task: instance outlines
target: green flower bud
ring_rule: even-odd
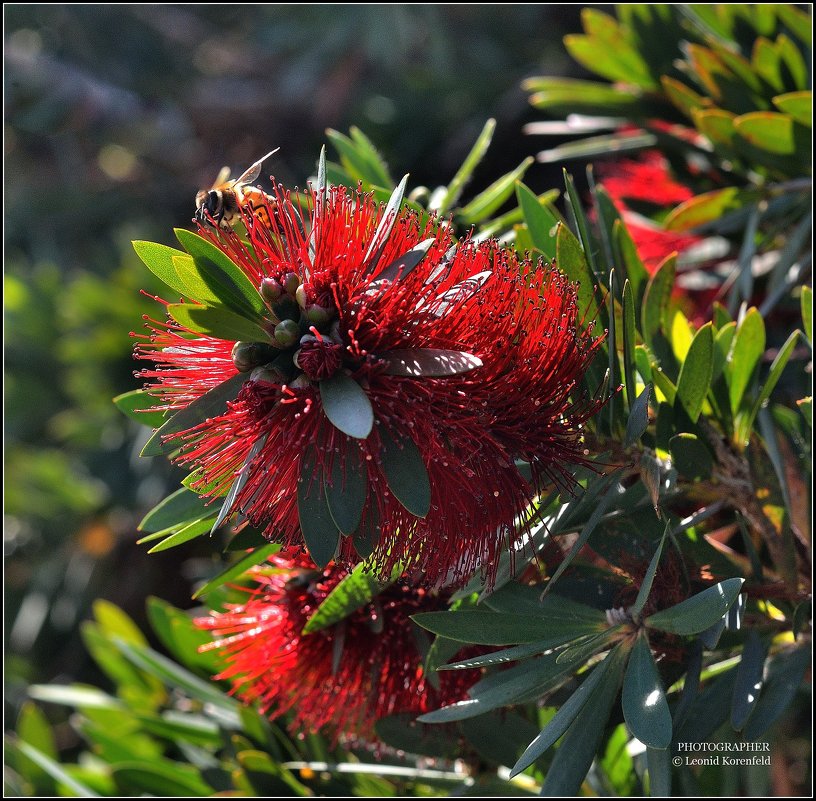
[[[305,286],[302,283],[297,289],[295,293],[295,298],[297,302],[301,308],[305,309],[307,304],[307,299]]]
[[[269,303],[273,303],[280,298],[284,291],[283,286],[276,280],[272,278],[264,278],[261,283],[260,290],[261,296]]]
[[[311,304],[305,311],[305,315],[308,321],[319,327],[329,322],[330,316],[330,311],[327,309],[317,304]]]
[[[237,341],[232,350],[232,357],[234,365],[239,372],[247,372],[253,369],[258,364],[257,347],[257,343]]]
[[[276,384],[282,384],[286,382],[286,375],[269,363],[252,370],[249,380],[255,382],[262,382]]]
[[[289,347],[297,342],[300,337],[300,327],[294,320],[288,319],[278,324],[274,330],[274,336],[277,342],[283,347]]]
[[[302,283],[300,278],[295,272],[288,272],[284,278],[283,287],[288,294],[294,296],[298,288]]]

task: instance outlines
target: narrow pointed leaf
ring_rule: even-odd
[[[559,220],[547,205],[541,203],[539,199],[527,186],[520,182],[516,186],[516,193],[519,206],[522,210],[526,224],[535,247],[551,261],[556,258],[556,233]]]
[[[177,531],[170,535],[148,550],[149,554],[160,552],[181,545],[207,533],[211,532],[212,526],[212,518],[205,518],[207,519],[193,521],[182,527]]]
[[[616,254],[616,262],[620,263],[625,274],[631,285],[636,309],[640,307],[644,292],[649,279],[649,274],[641,260],[633,240],[625,224],[620,220],[616,220],[613,225],[612,233],[613,239],[613,249]],[[640,323],[640,316],[637,321],[639,329]]]
[[[393,349],[379,356],[387,364],[384,371],[385,375],[397,375],[415,377],[441,377],[465,373],[482,366],[482,360],[473,354],[451,350],[424,348],[414,349]]]
[[[175,269],[187,288],[185,295],[203,304],[226,308],[241,316],[254,320],[261,318],[261,312],[254,309],[243,297],[232,282],[221,276],[216,269],[207,269],[202,266],[202,262],[196,262],[190,257],[176,257],[173,261]]]
[[[350,376],[341,371],[330,377],[319,382],[319,392],[324,413],[336,428],[349,436],[360,439],[366,439],[371,432],[374,420],[371,402],[362,387]]]
[[[696,422],[700,414],[711,383],[713,368],[714,351],[713,328],[712,323],[706,323],[697,332],[693,339],[685,360],[681,368],[677,384],[677,392],[674,404],[680,404],[692,422]]]
[[[257,456],[263,448],[267,438],[266,433],[255,441],[250,449],[238,474],[232,485],[212,526],[211,533],[214,533],[223,523],[227,518],[231,511],[237,497],[246,484],[251,474],[253,463]]]
[[[476,141],[460,167],[448,185],[438,205],[437,210],[440,214],[445,214],[459,199],[463,189],[470,178],[474,170],[483,159],[490,145],[497,121],[491,117],[485,124]]]
[[[225,412],[229,402],[236,400],[241,388],[246,380],[246,375],[238,374],[223,382],[184,408],[178,411],[153,434],[141,451],[141,456],[153,456],[171,452],[177,445],[163,443],[163,439],[171,435],[190,429],[207,420]]]
[[[317,566],[323,568],[333,559],[339,546],[340,534],[330,512],[325,493],[322,471],[318,466],[313,453],[305,453],[302,458],[297,494],[299,522],[304,541],[311,557]]]
[[[676,268],[676,255],[671,255],[662,261],[657,270],[648,283],[643,298],[641,329],[646,344],[652,347],[655,339],[662,327],[667,311],[672,290],[674,285]]]
[[[330,475],[325,475],[324,491],[331,516],[340,532],[346,535],[354,533],[360,525],[367,495],[367,467],[359,448],[350,443],[345,449],[344,458],[340,458],[340,454],[335,454]]]
[[[649,779],[649,797],[669,797],[671,793],[671,755],[669,749],[661,749],[647,748],[647,768]]]
[[[726,373],[728,381],[729,396],[732,412],[736,412],[746,397],[746,391],[765,348],[766,338],[765,325],[761,315],[757,309],[752,308],[747,313],[738,327],[726,366]]]
[[[558,267],[563,272],[573,281],[578,282],[578,296],[579,316],[584,315],[589,319],[594,318],[597,308],[594,289],[595,279],[591,271],[579,241],[566,225],[562,223],[557,226],[556,239],[556,259]]]
[[[574,216],[581,245],[587,261],[594,274],[598,274],[598,267],[595,256],[592,237],[591,238],[589,223],[572,177],[564,168],[562,171],[567,193],[568,204]]]
[[[436,242],[436,238],[432,237],[424,240],[385,267],[380,271],[376,271],[372,277],[378,281],[383,280],[393,281],[403,279],[420,264],[427,254],[431,246]]]
[[[131,419],[141,424],[155,428],[161,426],[167,419],[164,411],[154,411],[153,407],[158,403],[157,398],[144,390],[134,390],[119,395],[113,398],[113,402],[120,411]]]
[[[431,500],[431,488],[429,475],[416,444],[409,438],[395,440],[390,433],[381,428],[379,433],[382,444],[381,463],[389,489],[396,499],[412,514],[418,517],[425,517],[430,510]]]
[[[744,580],[740,578],[731,578],[710,587],[682,602],[670,608],[656,613],[645,620],[646,626],[680,635],[698,634],[716,623],[726,614],[738,596]]]
[[[100,796],[81,782],[75,779],[66,771],[62,765],[39,749],[21,740],[17,740],[12,743],[15,748],[28,759],[32,761],[55,781],[79,797],[88,797],[93,798]]]
[[[624,447],[628,448],[634,445],[642,436],[647,431],[649,420],[648,411],[649,405],[649,401],[652,389],[651,384],[647,384],[635,400],[632,406],[627,423],[624,441]]]
[[[409,176],[405,175],[393,192],[387,204],[382,217],[369,245],[363,260],[370,271],[375,267],[396,223]]]
[[[639,616],[647,602],[661,557],[666,538],[670,530],[670,526],[667,522],[663,535],[660,540],[647,570],[638,592],[636,600],[630,612],[633,617]]]
[[[240,576],[252,567],[263,562],[269,557],[281,549],[281,545],[277,543],[268,543],[263,546],[255,549],[236,562],[228,566],[207,582],[192,595],[194,599],[204,596],[218,587]]]
[[[650,748],[667,749],[671,742],[672,734],[672,720],[665,694],[646,636],[639,636],[633,649],[627,666],[623,684],[622,702],[624,717],[631,733],[639,740]]]
[[[466,225],[475,224],[487,218],[501,207],[512,195],[516,182],[521,179],[534,160],[532,157],[528,157],[514,170],[498,179],[461,209],[460,216],[462,223]]]
[[[380,538],[380,531],[378,514],[377,509],[375,504],[370,504],[359,526],[352,535],[352,542],[355,550],[361,559],[368,559],[375,550]]]
[[[153,273],[171,288],[185,296],[187,292],[186,286],[179,276],[174,266],[174,258],[188,259],[192,260],[190,256],[182,251],[156,243],[144,241],[133,241],[133,246],[138,256]]]
[[[167,497],[152,509],[142,520],[138,526],[138,531],[154,532],[162,530],[170,526],[202,518],[207,512],[206,499],[202,498],[196,493],[186,488],[182,487]]]
[[[499,650],[488,654],[441,665],[436,670],[453,670],[468,669],[478,667],[488,667],[524,659],[544,652],[552,647],[552,641],[548,639]],[[457,649],[461,648],[461,643],[457,643]]]
[[[737,670],[737,674],[733,692],[731,712],[731,725],[737,731],[741,731],[744,727],[759,698],[763,683],[763,674],[767,649],[755,629],[751,629],[748,634]]]
[[[168,312],[176,322],[194,332],[224,340],[236,342],[240,341],[274,343],[274,339],[264,328],[240,315],[221,307],[190,304],[172,304],[168,306]]]
[[[623,354],[624,376],[627,404],[627,408],[631,411],[636,401],[636,385],[635,378],[636,364],[635,360],[636,330],[634,298],[631,284],[628,279],[624,281],[622,300],[623,298]]]
[[[310,634],[326,628],[344,619],[354,612],[367,604],[377,595],[389,586],[390,582],[380,582],[368,571],[364,563],[360,563],[344,578],[334,588],[310,617],[303,629],[303,634]]]

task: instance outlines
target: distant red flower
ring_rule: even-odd
[[[617,204],[624,207],[625,200],[633,200],[646,202],[663,207],[683,202],[694,196],[692,190],[672,177],[667,160],[656,150],[642,151],[638,159],[626,158],[608,162],[599,162],[598,169],[604,187]]]
[[[575,287],[557,270],[528,262],[492,242],[455,244],[448,227],[408,211],[398,213],[389,227],[371,196],[337,187],[299,206],[279,187],[273,213],[245,215],[248,245],[232,231],[205,227],[200,233],[230,257],[259,289],[268,306],[267,330],[274,331],[276,345],[232,342],[194,334],[172,319],[166,324],[152,321],[153,336],[137,347],[137,357],[156,363],[139,374],[149,380],[159,408],[181,409],[207,390],[245,370],[246,381],[225,412],[172,436],[178,463],[201,471],[193,489],[217,499],[241,477],[229,507],[275,540],[290,545],[304,543],[304,515],[317,522],[314,530],[327,540],[321,563],[333,554],[349,564],[370,552],[383,575],[399,564],[428,585],[461,582],[479,568],[495,571],[498,555],[521,537],[516,522],[544,482],[571,483],[570,465],[585,463],[580,426],[599,404],[581,396],[578,387],[599,341],[580,329]],[[339,483],[352,502],[347,526],[326,512],[327,490]],[[524,478],[515,460],[531,462],[532,482]],[[333,522],[345,534],[356,525],[359,536],[341,537]],[[339,419],[331,399],[341,405]]]
[[[273,570],[259,572],[254,576],[255,586],[246,602],[196,620],[197,627],[212,632],[216,640],[204,650],[216,650],[226,666],[216,678],[231,681],[234,693],[247,702],[258,702],[262,711],[272,716],[291,714],[291,731],[324,731],[337,739],[342,735],[369,740],[374,739],[374,723],[384,717],[401,713],[420,714],[463,699],[468,688],[480,677],[478,669],[438,672],[439,688],[434,687],[423,672],[424,657],[418,646],[411,614],[445,608],[445,600],[421,590],[394,584],[371,602],[335,625],[306,635],[302,634],[305,623],[348,572],[335,564],[321,571],[305,556],[277,555],[270,560]]]

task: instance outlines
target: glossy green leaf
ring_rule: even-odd
[[[335,557],[340,541],[340,533],[333,519],[327,502],[322,468],[318,467],[313,452],[307,452],[302,455],[300,475],[297,492],[299,522],[305,544],[313,561],[322,569]]]
[[[801,297],[800,301],[803,324],[805,335],[808,341],[812,344],[813,340],[812,333],[813,311],[812,306],[812,289],[807,286],[803,286],[801,292]]]
[[[714,342],[712,373],[712,385],[716,382],[724,372],[733,343],[736,332],[737,324],[734,322],[728,322],[723,325],[717,333]]]
[[[682,231],[701,226],[714,222],[731,212],[735,211],[758,199],[757,194],[753,192],[743,191],[737,187],[732,186],[723,189],[719,189],[697,195],[677,206],[664,220],[664,227],[671,231]]]
[[[281,545],[277,543],[270,543],[252,551],[236,562],[228,566],[214,577],[208,581],[193,594],[194,599],[207,595],[211,591],[240,576],[250,568],[265,561],[268,557],[280,550]]]
[[[566,225],[559,223],[556,230],[556,259],[558,268],[568,276],[570,280],[578,282],[578,299],[579,317],[584,315],[588,319],[593,319],[597,312],[597,304],[595,296],[595,279],[590,269],[579,241]]]
[[[223,382],[184,408],[178,411],[153,434],[141,451],[141,456],[153,456],[172,452],[178,446],[171,443],[162,443],[164,438],[194,427],[212,417],[218,416],[226,411],[228,403],[237,399],[238,394],[246,380],[246,375],[238,374]]]
[[[303,635],[314,633],[337,623],[367,604],[390,584],[377,580],[364,563],[360,563],[338,583],[308,620],[303,629]]]
[[[748,633],[737,670],[737,674],[732,698],[731,717],[731,725],[737,731],[741,731],[744,727],[759,698],[763,683],[763,674],[767,648],[755,629],[751,629]]]
[[[642,436],[646,432],[649,422],[649,416],[648,412],[650,396],[652,391],[651,384],[647,384],[635,400],[632,406],[627,423],[624,441],[624,448],[632,447]]]
[[[662,683],[646,637],[641,635],[634,646],[627,666],[623,684],[622,703],[624,717],[631,733],[646,746],[656,749],[668,749],[672,738],[672,720]]]
[[[559,651],[556,660],[558,664],[571,664],[576,667],[591,657],[605,650],[619,632],[620,628],[616,626],[599,633],[582,636],[571,642]]]
[[[239,341],[273,343],[275,339],[261,326],[233,312],[221,307],[182,303],[168,305],[168,312],[176,322],[194,332],[223,340],[235,342]]]
[[[677,392],[674,405],[680,404],[692,422],[696,422],[700,414],[710,386],[713,372],[713,352],[714,348],[713,327],[711,323],[706,323],[697,331],[681,368],[677,384]]]
[[[114,604],[103,599],[97,599],[93,604],[93,612],[96,620],[105,634],[111,637],[115,636],[125,641],[139,645],[147,645],[147,640],[137,625],[123,610]]]
[[[796,696],[797,691],[802,687],[807,671],[811,664],[811,650],[808,646],[791,649],[778,654],[771,660],[766,673],[765,684],[743,730],[743,736],[747,741],[759,740],[790,706]]]
[[[640,257],[634,242],[625,224],[620,220],[615,220],[612,230],[613,244],[613,249],[616,255],[616,263],[620,266],[631,285],[636,308],[639,308],[649,279],[649,275]],[[638,315],[636,321],[639,327],[642,315]]]
[[[483,159],[489,148],[496,126],[496,120],[490,117],[485,124],[472,148],[448,185],[437,206],[437,210],[440,214],[444,214],[458,202],[464,187],[471,177],[475,169]]]
[[[530,765],[560,737],[564,737],[549,768],[541,795],[576,796],[598,748],[612,705],[616,699],[622,678],[627,654],[623,648],[618,647],[601,662],[579,688],[559,709],[555,716],[512,769],[511,774],[515,775]]]
[[[208,796],[214,793],[214,789],[202,779],[198,771],[190,765],[163,760],[162,761],[122,762],[111,767],[113,778],[123,795],[144,795],[164,797],[197,797]]]
[[[166,420],[165,411],[152,411],[153,407],[159,404],[159,400],[155,396],[151,395],[144,390],[134,390],[119,395],[113,398],[113,402],[120,411],[131,419],[141,424],[155,428],[161,426]]]
[[[766,341],[765,324],[757,308],[750,308],[737,328],[733,344],[726,365],[726,371],[731,409],[734,414],[746,398],[746,391],[764,352]]]
[[[413,349],[393,349],[377,355],[385,364],[384,374],[404,376],[419,378],[428,377],[443,377],[465,373],[481,367],[483,363],[481,359],[472,354],[460,351],[452,350],[425,348],[415,348]]]
[[[17,720],[16,731],[20,741],[36,749],[45,757],[52,760],[58,760],[58,753],[56,743],[48,720],[38,706],[30,701],[25,701],[22,706]],[[48,775],[40,765],[27,758],[20,753],[16,763],[17,771],[26,779],[36,786],[40,788]]]
[[[44,753],[39,749],[22,740],[13,741],[13,746],[25,757],[34,763],[59,784],[64,786],[70,792],[79,797],[99,797],[99,795],[81,782],[75,779],[54,759],[49,755]]]
[[[677,469],[680,474],[689,479],[703,479],[710,477],[713,467],[713,458],[707,447],[696,435],[688,433],[680,433],[671,438],[669,443],[673,466]]]
[[[735,114],[726,110],[717,108],[707,109],[693,109],[692,114],[697,129],[713,143],[725,146],[722,151],[729,152],[728,148],[733,148],[733,141],[736,131],[734,124]]]
[[[649,797],[669,797],[671,793],[671,755],[669,749],[659,749],[647,748],[647,768],[649,780]]]
[[[726,614],[738,596],[744,580],[740,578],[730,578],[716,584],[672,607],[653,614],[645,620],[646,626],[679,635],[689,635],[698,634],[716,623]]]
[[[459,215],[461,222],[465,225],[475,224],[487,218],[501,207],[512,195],[517,181],[521,180],[525,172],[534,161],[533,157],[528,157],[515,169],[498,179],[469,202],[460,210]]]
[[[387,165],[370,139],[357,126],[350,126],[351,139],[356,147],[356,152],[361,155],[365,162],[368,175],[370,175],[370,183],[381,187],[390,188],[394,183],[389,173]]]
[[[186,488],[182,487],[164,499],[151,510],[138,525],[138,531],[154,532],[161,531],[171,526],[178,525],[200,519],[208,514],[210,510],[206,503],[206,499],[201,497],[196,493]]]
[[[663,260],[648,283],[644,294],[641,321],[641,330],[644,340],[648,346],[652,347],[657,336],[664,324],[675,279],[676,269],[676,256],[672,255]]]
[[[217,269],[213,268],[210,262],[196,261],[190,258],[174,257],[173,262],[180,279],[186,286],[185,296],[206,305],[227,308],[240,316],[250,319],[260,319],[261,311],[254,309],[229,279],[220,275]],[[262,304],[260,296],[255,292],[258,299]]]
[[[369,271],[376,271],[376,266],[396,223],[402,203],[409,175],[405,175],[399,184],[393,191],[388,201],[372,238],[366,251],[363,261]]]
[[[547,110],[554,114],[565,114],[578,113],[597,114],[599,110],[606,114],[628,114],[640,103],[636,90],[624,87],[613,87],[608,83],[564,78],[536,77],[524,80],[523,88],[532,93],[528,101],[536,108]]]
[[[219,746],[222,742],[222,733],[217,724],[209,718],[196,714],[184,713],[172,710],[168,710],[160,716],[152,716],[141,714],[135,716],[146,731],[173,742],[187,742],[199,745]]]
[[[323,410],[330,421],[338,430],[354,438],[365,439],[371,433],[374,419],[371,403],[364,389],[351,376],[339,371],[332,376],[319,382],[319,391]]]
[[[122,702],[99,689],[79,684],[67,685],[51,684],[47,685],[33,685],[28,688],[28,694],[36,700],[68,706],[78,709],[106,709],[119,710],[123,708]]]
[[[703,107],[706,102],[706,98],[691,89],[684,83],[666,74],[661,77],[661,83],[664,91],[668,99],[682,112],[690,119],[693,119],[693,110]]]
[[[191,668],[200,668],[211,676],[220,669],[220,657],[215,650],[200,652],[199,647],[214,642],[211,634],[196,627],[190,615],[159,598],[151,596],[146,600],[146,609],[151,628],[169,653],[185,666]]]
[[[368,559],[372,554],[378,545],[380,537],[379,516],[375,504],[370,504],[368,509],[356,531],[352,535],[352,541],[355,551],[361,559]]]
[[[435,237],[424,240],[386,266],[380,271],[376,271],[372,277],[378,281],[389,281],[402,280],[408,275],[420,264],[427,254],[429,250],[437,241]]]
[[[758,111],[741,115],[734,120],[734,126],[739,135],[751,144],[768,152],[781,155],[794,155],[797,150],[793,118],[786,114],[766,111]]]
[[[525,222],[530,233],[534,246],[551,261],[556,258],[556,233],[559,220],[547,205],[540,202],[538,197],[526,186],[519,181],[516,185],[516,194],[519,206],[522,210]]]
[[[324,475],[324,492],[331,517],[340,532],[347,535],[356,531],[360,524],[367,495],[368,480],[366,463],[358,447],[350,443],[346,448],[343,459],[339,454],[335,454],[330,475]]]
[[[179,276],[174,266],[173,259],[177,258],[193,260],[188,254],[170,247],[156,243],[143,241],[132,241],[134,249],[139,257],[156,276],[171,288],[185,296],[187,292],[186,286]]]
[[[634,297],[631,285],[627,278],[624,283],[622,296],[623,304],[623,319],[622,334],[624,377],[624,383],[628,409],[632,410],[636,399],[636,387],[635,376],[636,366],[635,361],[636,331]]]
[[[506,648],[486,654],[441,665],[437,669],[441,671],[467,669],[478,667],[488,667],[524,659],[539,654],[543,653],[552,647],[550,638],[527,644]],[[453,641],[458,651],[463,644]],[[436,641],[448,639],[438,637]]]
[[[560,616],[505,614],[475,610],[456,612],[425,612],[412,616],[413,620],[422,627],[434,633],[461,642],[490,645],[512,645],[550,639],[556,645],[583,635],[599,633],[606,624],[594,622],[574,620]]]
[[[425,517],[430,510],[431,500],[431,488],[429,475],[416,444],[409,438],[397,440],[382,427],[379,432],[382,445],[381,462],[389,489],[396,499],[412,514],[418,517]]]
[[[148,554],[158,553],[179,546],[199,537],[210,533],[213,527],[213,520],[211,516],[205,519],[193,521],[183,526],[173,533],[163,539],[148,550]]]
[[[777,95],[772,99],[775,106],[798,122],[812,128],[812,118],[813,114],[812,105],[812,90],[803,90]]]
[[[666,527],[648,567],[640,586],[635,602],[631,608],[630,613],[633,618],[638,618],[643,610],[650,594],[652,586],[662,554],[666,539],[670,531],[670,525],[667,521]]]

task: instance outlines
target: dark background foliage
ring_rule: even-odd
[[[326,128],[364,127],[397,174],[411,170],[413,184],[448,181],[488,117],[500,120],[493,146],[476,177],[480,188],[536,150],[538,142],[522,137],[522,125],[536,118],[519,83],[530,74],[576,74],[560,43],[563,34],[578,28],[578,6],[337,6],[9,5],[5,6],[6,147],[6,591],[7,715],[12,722],[28,683],[54,680],[95,682],[98,676],[76,632],[95,597],[111,599],[143,622],[145,597],[151,593],[188,608],[191,586],[215,556],[206,542],[152,557],[135,544],[138,518],[181,479],[162,459],[138,460],[143,430],[121,417],[109,399],[135,387],[129,332],[155,307],[138,289],[158,289],[129,246],[134,238],[171,242],[171,227],[189,225],[195,190],[210,183],[224,163],[239,171],[276,145],[282,148],[264,169],[287,183],[303,182],[313,171]],[[556,166],[536,165],[525,179],[538,192],[561,183]]]

